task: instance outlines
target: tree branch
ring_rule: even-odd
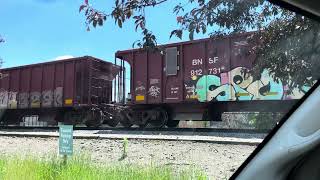
[[[139,6],[137,6],[137,8],[141,8],[145,7],[154,6],[161,4],[169,0],[161,0],[157,2],[158,1],[156,1],[152,3],[149,3],[143,4]]]

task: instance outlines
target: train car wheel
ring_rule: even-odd
[[[144,128],[148,126],[149,122],[151,119],[150,112],[148,111],[143,111],[141,114],[141,118],[140,116],[141,121],[139,125],[140,128]]]
[[[102,124],[101,119],[101,113],[97,111],[89,111],[86,116],[85,119],[85,125],[88,127],[95,127],[95,128],[100,126]]]
[[[149,123],[147,121],[146,123],[140,124],[139,125],[140,128],[144,128],[148,126]]]
[[[168,115],[167,111],[161,108],[156,108],[153,110],[156,114],[156,118],[149,122],[153,127],[157,127],[160,128],[166,125],[168,121],[169,116]]]
[[[178,120],[168,120],[166,126],[172,128],[178,127],[180,121]]]
[[[120,118],[118,117],[114,117],[112,118],[108,118],[108,121],[107,119],[106,124],[112,127],[116,127],[119,123],[120,122]]]
[[[111,119],[107,121],[107,125],[111,126],[112,127],[116,127],[119,123],[119,121],[115,119]]]
[[[119,113],[119,118],[120,124],[124,127],[129,128],[133,125],[128,118],[126,113],[128,113],[123,111]]]
[[[133,124],[129,122],[124,122],[120,121],[120,124],[124,127],[128,128],[132,127]]]

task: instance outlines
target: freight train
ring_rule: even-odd
[[[76,125],[81,123],[96,127],[104,122],[114,127],[120,124],[125,127],[136,125],[143,127],[149,126],[158,127],[176,127],[180,120],[192,120],[221,121],[221,114],[225,112],[252,111],[279,112],[286,112],[299,99],[303,96],[309,87],[305,87],[304,91],[297,89],[291,91],[280,81],[275,81],[266,69],[258,79],[247,72],[252,68],[256,55],[250,52],[251,45],[247,39],[251,33],[243,33],[241,34],[162,45],[154,50],[134,49],[115,52],[115,64],[110,63],[88,56],[77,58],[5,69],[1,69],[0,89],[0,105],[2,116],[0,123],[5,124],[20,124],[24,116],[38,115],[40,119],[54,125],[60,122]],[[130,84],[126,84],[126,76],[130,77]],[[125,68],[125,64],[129,64],[130,68]]]

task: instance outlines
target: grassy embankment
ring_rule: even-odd
[[[158,166],[154,165],[144,166],[131,165],[127,164],[109,165],[102,166],[94,165],[89,159],[82,156],[74,156],[75,158],[70,158],[65,166],[60,157],[50,157],[41,159],[33,157],[5,156],[0,156],[0,179],[3,180],[66,180],[115,180],[169,180],[173,179],[176,180],[194,180],[192,179],[203,180],[208,178],[200,171],[196,170],[193,168],[188,168],[179,172],[175,172],[171,167],[165,166]]]

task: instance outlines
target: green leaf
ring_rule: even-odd
[[[170,38],[174,35],[180,39],[182,39],[182,35],[183,31],[178,29],[179,30],[173,30],[170,35]]]
[[[206,27],[204,26],[202,26],[202,33],[205,34],[206,32]]]
[[[81,5],[79,9],[79,13],[87,6],[85,5]]]
[[[189,34],[189,39],[192,40],[194,39],[194,31],[190,31]]]
[[[103,26],[103,19],[100,18],[98,21],[99,26]]]
[[[122,27],[122,22],[119,18],[118,23],[118,25],[121,29]]]
[[[132,12],[130,10],[128,12],[127,10],[126,16],[128,20],[131,16],[132,14]]]

